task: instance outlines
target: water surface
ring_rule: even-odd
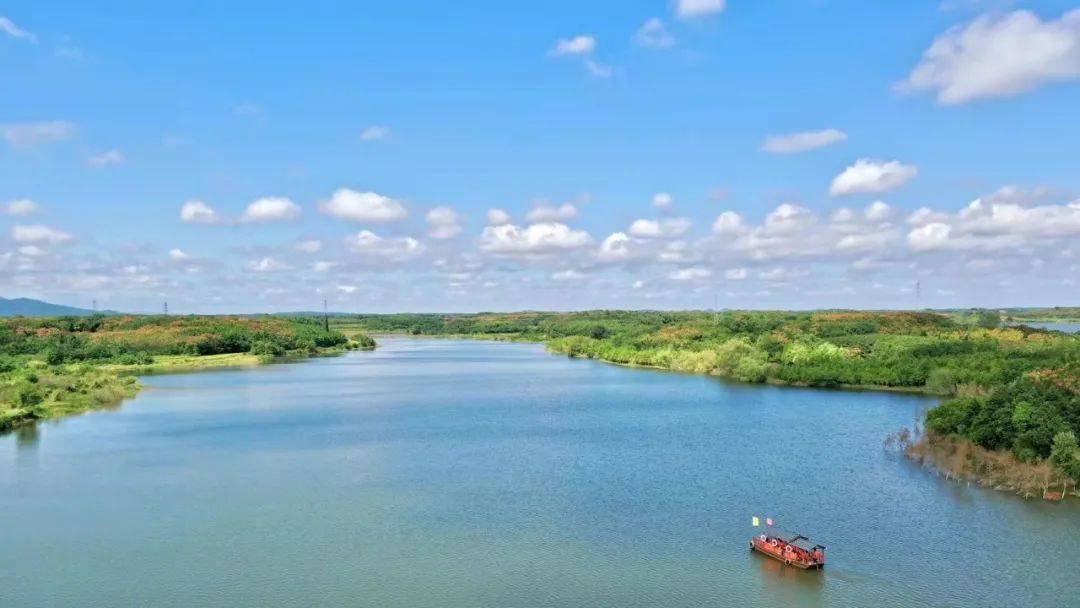
[[[603,607],[616,606],[1080,606],[1080,510],[1075,505],[1034,502],[941,480],[882,450],[882,437],[915,419],[933,401],[906,395],[736,385],[702,377],[624,368],[545,354],[540,346],[463,341],[384,339],[376,352],[245,370],[145,378],[143,394],[114,411],[95,412],[0,438],[0,606],[158,606]],[[751,515],[765,516],[828,545],[830,563],[823,573],[795,571],[746,550]]]

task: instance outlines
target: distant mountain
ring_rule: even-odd
[[[0,317],[21,316],[35,317],[58,316],[81,316],[93,314],[92,310],[56,304],[28,298],[22,298],[8,299],[0,297]],[[104,314],[111,314],[110,310]]]

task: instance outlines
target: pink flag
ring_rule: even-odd
[[[773,524],[773,520],[770,518],[766,518],[766,523],[768,526],[772,526]]]

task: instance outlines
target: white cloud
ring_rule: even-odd
[[[938,222],[934,222],[914,229],[910,231],[907,237],[908,246],[915,251],[924,251],[949,248],[949,238],[952,231],[951,226]]]
[[[183,261],[188,259],[190,257],[185,252],[178,248],[173,248],[168,252],[168,256],[170,260],[175,261]]]
[[[731,280],[743,280],[747,278],[748,274],[748,270],[745,268],[733,268],[725,271],[724,275],[726,279]]]
[[[298,218],[301,213],[301,207],[286,197],[263,197],[249,204],[240,218],[241,223],[261,223],[292,220]]]
[[[182,205],[180,213],[181,220],[185,222],[207,225],[218,224],[222,220],[214,209],[204,202],[199,200],[189,200]]]
[[[356,234],[346,237],[345,244],[351,250],[366,257],[389,261],[400,262],[414,258],[423,253],[424,247],[417,239],[410,237],[382,237],[368,230],[362,230]]]
[[[296,244],[295,249],[303,253],[313,254],[322,250],[323,244],[321,240],[315,239],[307,239]]]
[[[10,19],[4,16],[0,16],[0,32],[3,32],[15,38],[26,40],[32,43],[34,43],[38,40],[34,34],[20,28]]]
[[[249,271],[259,273],[269,273],[290,270],[292,267],[273,258],[269,257],[265,257],[257,260],[249,262],[246,267]]]
[[[114,149],[95,155],[91,156],[87,159],[87,163],[92,167],[101,168],[118,165],[125,161],[125,155],[119,150]]]
[[[652,49],[666,49],[671,47],[677,42],[667,29],[663,21],[659,18],[654,17],[647,20],[639,27],[634,36],[634,41],[640,46]]]
[[[979,99],[1012,96],[1031,90],[1043,84],[1080,78],[1080,8],[1065,13],[1057,20],[1042,20],[1032,12],[1020,10],[1007,14],[990,14],[979,17],[967,24],[951,28],[936,38],[906,80],[898,86],[905,91],[935,91],[939,104],[960,104]]]
[[[864,214],[867,220],[874,222],[879,222],[887,220],[892,214],[892,210],[890,206],[884,202],[879,200],[872,203],[865,209]]]
[[[646,285],[645,281],[641,280],[635,280],[632,285],[632,288],[636,290],[644,288]]]
[[[747,229],[743,222],[742,216],[735,212],[729,211],[725,211],[718,216],[712,225],[712,229],[714,233],[722,235],[736,235],[744,233]]]
[[[490,209],[487,214],[487,220],[489,225],[500,225],[510,223],[511,219],[508,213],[501,209]]]
[[[929,208],[924,206],[909,214],[906,220],[909,224],[916,225],[923,225],[935,222],[944,222],[948,220],[948,214],[935,211]]]
[[[816,149],[846,140],[848,135],[839,130],[831,128],[823,130],[808,132],[802,132],[783,135],[771,135],[767,136],[761,150],[776,154],[790,154],[803,152]]]
[[[653,220],[641,219],[635,220],[631,225],[628,231],[630,235],[641,238],[668,238],[681,236],[689,230],[692,224],[691,220],[684,218],[674,218],[670,219]]]
[[[674,198],[670,193],[664,192],[658,192],[653,196],[651,201],[653,206],[662,209],[668,209],[674,204]]]
[[[566,269],[568,270],[559,271],[552,274],[551,278],[556,281],[579,281],[587,277],[585,274],[573,269]]]
[[[526,217],[529,222],[537,223],[540,222],[563,222],[578,217],[578,209],[572,204],[566,203],[557,207],[549,204],[541,204],[529,212]]]
[[[712,276],[712,271],[706,268],[694,267],[681,269],[671,271],[668,275],[668,277],[673,280],[680,281],[688,281],[704,279]]]
[[[347,294],[352,294],[358,291],[358,287],[353,285],[337,285],[336,288],[337,290]]]
[[[440,206],[432,209],[426,214],[425,218],[429,225],[428,235],[432,238],[439,239],[448,239],[458,235],[462,230],[460,223],[460,218],[456,211],[449,207],[445,206]]]
[[[582,55],[590,54],[595,51],[597,45],[595,37],[588,35],[578,35],[571,38],[565,39],[560,39],[549,53],[551,56]]]
[[[11,123],[0,125],[0,136],[12,147],[18,149],[27,149],[43,143],[71,138],[75,131],[75,127],[73,123],[65,121],[48,121],[46,122],[24,123]]]
[[[22,243],[36,243],[57,244],[69,241],[73,238],[69,233],[46,226],[42,225],[14,225],[11,232],[14,241]]]
[[[35,214],[40,210],[40,206],[32,200],[28,199],[17,199],[0,205],[4,213],[11,216],[27,216]]]
[[[644,248],[641,241],[636,241],[623,232],[614,232],[603,240],[596,252],[596,257],[600,262],[609,263],[623,262],[640,259],[648,255],[648,249]]]
[[[490,253],[510,255],[535,255],[575,249],[589,245],[593,241],[586,231],[570,229],[566,224],[545,222],[530,225],[524,229],[511,224],[486,227],[481,236],[479,249]]]
[[[833,179],[829,192],[833,196],[842,196],[871,193],[880,193],[901,187],[917,175],[917,168],[912,165],[905,165],[896,160],[890,161],[883,161],[864,158],[858,160]]]
[[[721,13],[725,8],[726,3],[725,0],[676,0],[676,15],[680,18],[686,19],[693,18],[705,17]]]
[[[338,218],[359,222],[375,222],[380,223],[397,221],[403,219],[408,215],[404,206],[400,201],[372,192],[360,192],[345,188],[341,188],[334,193],[329,201],[324,202],[321,206],[323,212]]]
[[[361,132],[360,137],[361,141],[370,142],[381,140],[389,136],[390,132],[390,127],[379,125],[374,125],[366,128]]]
[[[609,65],[603,64],[591,59],[587,59],[584,64],[590,75],[599,78],[610,78],[614,73],[614,69]]]

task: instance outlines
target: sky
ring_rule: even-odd
[[[756,308],[935,308],[1078,305],[1080,274],[1080,6],[1077,2],[749,0],[341,3],[310,2],[6,2],[0,15],[0,295],[127,311],[197,313],[320,310],[353,312]]]

